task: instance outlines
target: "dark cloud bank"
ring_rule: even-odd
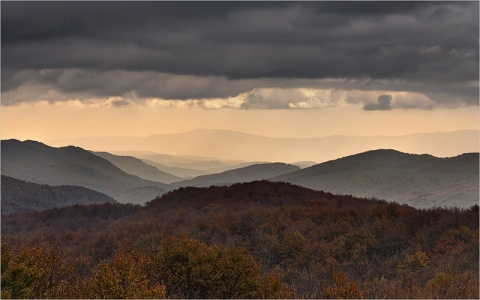
[[[9,104],[29,100],[14,92],[31,87],[32,91],[53,89],[65,95],[81,98],[131,95],[141,98],[155,97],[169,99],[211,98],[232,96],[261,87],[299,87],[324,88],[318,79],[340,79],[340,83],[333,88],[373,90],[407,91],[425,94],[439,105],[478,105],[479,29],[479,2],[2,2],[2,104]],[[391,100],[380,96],[377,104],[367,104],[363,109],[390,109]]]

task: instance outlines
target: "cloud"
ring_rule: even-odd
[[[399,109],[415,109],[430,110],[434,108],[435,104],[428,96],[421,94],[413,93],[397,92],[393,98],[393,100],[391,104],[392,108]]]
[[[381,94],[375,100],[373,95],[382,91],[362,92],[357,91],[348,96],[348,102],[365,103],[362,108],[366,111],[373,111],[378,110],[383,111],[395,109],[401,109],[406,110],[411,109],[430,110],[435,107],[435,102],[433,101],[427,96],[423,94],[407,92],[391,92],[391,94]],[[362,101],[354,101],[351,99],[363,99]]]
[[[378,110],[389,110],[393,107],[391,107],[392,96],[390,95],[380,95],[377,100],[379,102],[375,103],[370,103],[363,106],[363,109],[367,111]]]
[[[154,98],[174,100],[211,99],[235,97],[243,93],[253,93],[243,107],[258,108],[312,107],[315,101],[293,97],[297,89],[308,88],[323,90],[375,90],[398,91],[425,94],[438,106],[478,105],[478,7],[477,2],[201,2],[6,2],[2,6],[2,105],[39,100],[48,96],[54,101],[116,97],[131,97],[138,101]],[[285,95],[268,95],[251,91],[283,87]],[[294,89],[287,98],[287,88]]]
[[[433,45],[435,46],[421,46],[419,50],[420,53],[425,54],[432,54],[439,53],[441,51],[441,47],[437,45]]]
[[[111,101],[113,102],[111,103],[113,107],[117,107],[118,108],[128,106],[130,105],[130,102],[124,99],[120,100]]]
[[[180,100],[150,99],[146,100],[147,106],[152,107],[221,109],[294,109],[327,108],[344,107],[350,105],[362,107],[366,110],[414,109],[429,110],[433,108],[434,102],[426,96],[418,93],[400,92],[391,91],[392,94],[383,94],[376,96],[380,93],[384,93],[389,91],[375,91],[320,89],[316,89],[300,88],[296,89],[274,88],[260,88],[246,93],[242,93],[237,96],[224,98],[210,99]]]
[[[247,93],[246,92],[241,108],[246,109],[281,109],[290,108],[292,104],[307,100],[307,98],[302,92],[295,89],[291,89],[287,90],[283,89],[256,89],[252,91]]]
[[[260,89],[255,89],[249,92],[241,94],[240,97],[243,101],[240,108],[245,109],[281,109],[304,108],[324,108],[342,105],[345,101],[342,97],[345,93],[345,92],[329,89],[294,88],[264,88]]]
[[[142,102],[142,99],[155,98],[178,100],[212,98],[223,98],[237,95],[243,92],[253,89],[256,85],[252,80],[238,80],[232,81],[222,77],[179,75],[174,75],[156,72],[135,72],[119,70],[107,71],[102,72],[82,69],[52,70],[33,70],[29,69],[16,73],[2,89],[2,101],[6,104],[13,104],[17,102],[27,102],[31,99],[40,99],[52,101],[61,101],[63,97],[85,100],[92,98],[119,97],[129,97]]]

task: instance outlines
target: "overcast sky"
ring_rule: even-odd
[[[1,34],[2,107],[17,107],[16,114],[21,115],[20,107],[48,102],[51,108],[75,102],[77,106],[108,107],[118,110],[137,108],[197,108],[211,110],[232,109],[236,110],[323,109],[350,107],[366,113],[402,111],[429,111],[451,109],[478,109],[479,87],[479,1],[465,2],[156,2],[10,2],[1,1]]]

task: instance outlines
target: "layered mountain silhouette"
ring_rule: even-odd
[[[156,181],[164,183],[170,183],[179,181],[184,179],[160,170],[154,166],[150,165],[139,159],[131,156],[122,156],[116,155],[106,152],[92,152],[96,155],[106,159],[118,167],[125,172],[134,175],[138,176],[144,179]]]
[[[188,168],[170,166],[150,160],[146,159],[142,159],[142,161],[149,165],[151,165],[162,171],[166,172],[175,176],[180,177],[186,179],[190,179],[194,177],[204,175],[210,174],[212,173],[206,171]]]
[[[167,184],[143,179],[137,176],[126,173],[109,161],[81,148],[72,146],[56,148],[34,141],[2,140],[1,167],[2,174],[19,179],[40,184],[59,185],[76,185],[86,187],[107,194],[119,202],[130,203],[142,203],[157,196],[162,194],[170,188]]]
[[[199,176],[192,179],[173,183],[172,186],[179,187],[184,186],[207,187],[213,185],[227,185],[235,183],[248,182],[258,180],[267,179],[299,170],[300,170],[300,167],[293,165],[282,163],[267,163],[263,164],[257,164],[239,168],[215,174]]]
[[[468,207],[478,203],[479,199],[479,153],[469,153],[450,158],[439,158],[429,155],[418,155],[408,154],[393,150],[375,150],[334,160],[273,178],[270,180],[287,182],[306,187],[338,194],[350,194],[360,197],[374,197],[422,208],[437,206],[449,206]]]
[[[140,158],[158,162],[164,164],[184,168],[206,171],[207,172],[224,171],[231,167],[244,162],[243,161],[235,160],[231,161],[218,159],[216,158],[203,156],[183,155],[168,155],[156,153],[157,154],[145,155]],[[195,151],[193,147],[192,150]]]
[[[274,181],[281,181],[336,194],[347,194],[359,197],[378,198],[418,207],[449,206],[468,207],[477,203],[479,199],[479,153],[468,153],[448,158],[440,158],[429,155],[406,154],[395,150],[373,150],[333,160],[301,169],[297,166],[283,163],[260,163],[248,162],[219,168],[231,167],[235,169],[213,174],[197,176],[191,179],[174,182],[179,177],[161,171],[133,157],[121,157],[106,153],[98,154],[111,160],[110,161],[81,148],[72,146],[56,148],[33,141],[3,140],[2,145],[2,175],[40,184],[57,185],[77,185],[103,193],[122,203],[144,203],[172,189],[185,186],[204,187],[214,185],[227,185],[264,179]],[[201,162],[200,157],[183,158]]]
[[[1,214],[22,213],[36,211],[42,211],[48,209],[69,206],[76,204],[81,204],[85,205],[107,203],[117,203],[114,199],[104,194],[84,187],[67,185],[59,186],[42,185],[24,181],[3,175],[1,177]]]
[[[180,168],[180,170],[171,170],[174,174],[177,171],[190,172],[192,174],[196,172],[200,172],[203,174],[197,174],[192,177],[213,174],[261,163],[265,163],[265,161],[253,161],[225,160],[216,159],[211,157],[199,156],[192,156],[178,155],[180,156],[160,154],[156,153],[156,154],[143,155],[139,157],[144,161],[148,163],[153,161],[158,168],[162,170],[170,170],[167,168]]]
[[[246,162],[235,160],[220,160],[212,157],[192,155],[173,155],[158,153],[151,151],[115,151],[114,154],[118,154],[132,156],[140,159],[147,164],[155,167],[160,170],[185,179],[189,179],[193,177],[221,172],[249,165],[255,164],[255,162]]]
[[[112,152],[129,150],[140,151],[151,151],[168,154],[204,156],[213,157],[218,160],[273,161],[292,162],[302,160],[324,162],[341,157],[376,149],[395,149],[403,152],[420,154],[428,153],[438,157],[448,157],[467,152],[479,152],[479,130],[467,130],[438,133],[425,133],[397,136],[331,136],[315,138],[275,138],[249,134],[233,131],[213,129],[199,129],[177,134],[154,135],[146,137],[107,137],[72,139],[49,141],[48,145],[59,146],[74,144],[87,149]],[[182,167],[200,169],[195,167],[183,165]],[[158,160],[146,157],[144,158],[156,161]]]

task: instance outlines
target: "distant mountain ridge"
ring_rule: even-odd
[[[139,159],[131,156],[122,156],[116,155],[106,152],[92,152],[96,155],[106,159],[121,169],[126,173],[138,176],[144,179],[161,182],[167,184],[178,181],[183,180],[183,178],[176,176],[160,170],[154,166],[150,165]]]
[[[180,177],[187,179],[189,179],[198,176],[211,174],[212,173],[206,171],[187,168],[169,166],[150,160],[146,159],[142,159],[142,161],[157,168],[158,169],[171,174],[175,176]]]
[[[155,167],[160,170],[185,179],[188,179],[196,176],[205,175],[216,173],[240,167],[243,163],[243,166],[254,164],[256,162],[247,162],[235,160],[220,160],[212,157],[189,155],[173,155],[157,153],[152,151],[114,151],[111,153],[118,155],[127,155],[135,157],[142,160],[144,162]]]
[[[1,177],[1,213],[4,214],[29,212],[69,206],[76,204],[81,204],[85,205],[107,203],[117,203],[114,199],[102,193],[86,188],[78,186],[56,186],[42,185],[24,181],[3,175]]]
[[[236,166],[249,165],[220,173],[199,176],[191,179],[169,184],[144,179],[127,173],[107,160],[81,148],[73,146],[54,148],[35,141],[2,140],[2,174],[23,180],[41,184],[58,185],[78,185],[104,193],[121,202],[125,202],[142,204],[174,188],[184,186],[197,186],[226,185],[257,180],[283,181],[309,188],[339,194],[349,194],[359,197],[374,197],[422,208],[436,206],[449,206],[468,207],[479,202],[479,153],[469,153],[447,158],[440,158],[429,155],[408,154],[395,150],[373,150],[347,156],[301,169],[297,166],[280,163],[272,163],[252,164],[248,162]],[[130,157],[126,165],[144,168],[152,170],[141,161]],[[154,174],[163,176],[166,174],[157,170]],[[104,156],[116,157],[105,152]],[[195,162],[199,157],[191,157]],[[122,157],[120,163],[126,163]],[[226,165],[221,167],[234,167]]]
[[[479,202],[479,153],[468,153],[449,158],[439,158],[429,155],[420,155],[408,154],[393,150],[374,150],[334,160],[273,178],[270,180],[277,181],[283,181],[313,189],[322,190],[336,194],[350,194],[360,197],[374,197],[422,208],[436,206],[451,206],[468,207]]]
[[[248,182],[266,179],[300,170],[300,167],[283,163],[265,163],[263,164],[256,164],[231,170],[226,171],[219,173],[208,175],[199,176],[192,179],[173,183],[172,186],[178,187],[183,186],[206,187],[213,185],[227,185],[237,183]]]
[[[33,183],[55,185],[77,185],[89,188],[107,194],[119,202],[142,203],[157,196],[162,194],[170,188],[167,184],[148,180],[126,173],[108,161],[81,148],[72,146],[56,148],[34,141],[2,140],[1,145],[1,168],[2,174]]]
[[[479,130],[463,130],[450,132],[424,133],[396,136],[331,136],[316,138],[273,138],[233,131],[213,129],[198,129],[178,134],[153,135],[146,137],[107,137],[68,139],[48,141],[49,145],[60,146],[74,144],[89,149],[99,151],[151,151],[168,154],[206,156],[224,160],[230,160],[282,162],[311,161],[322,162],[375,149],[395,149],[407,153],[429,153],[438,157],[448,157],[467,152],[479,152]]]

